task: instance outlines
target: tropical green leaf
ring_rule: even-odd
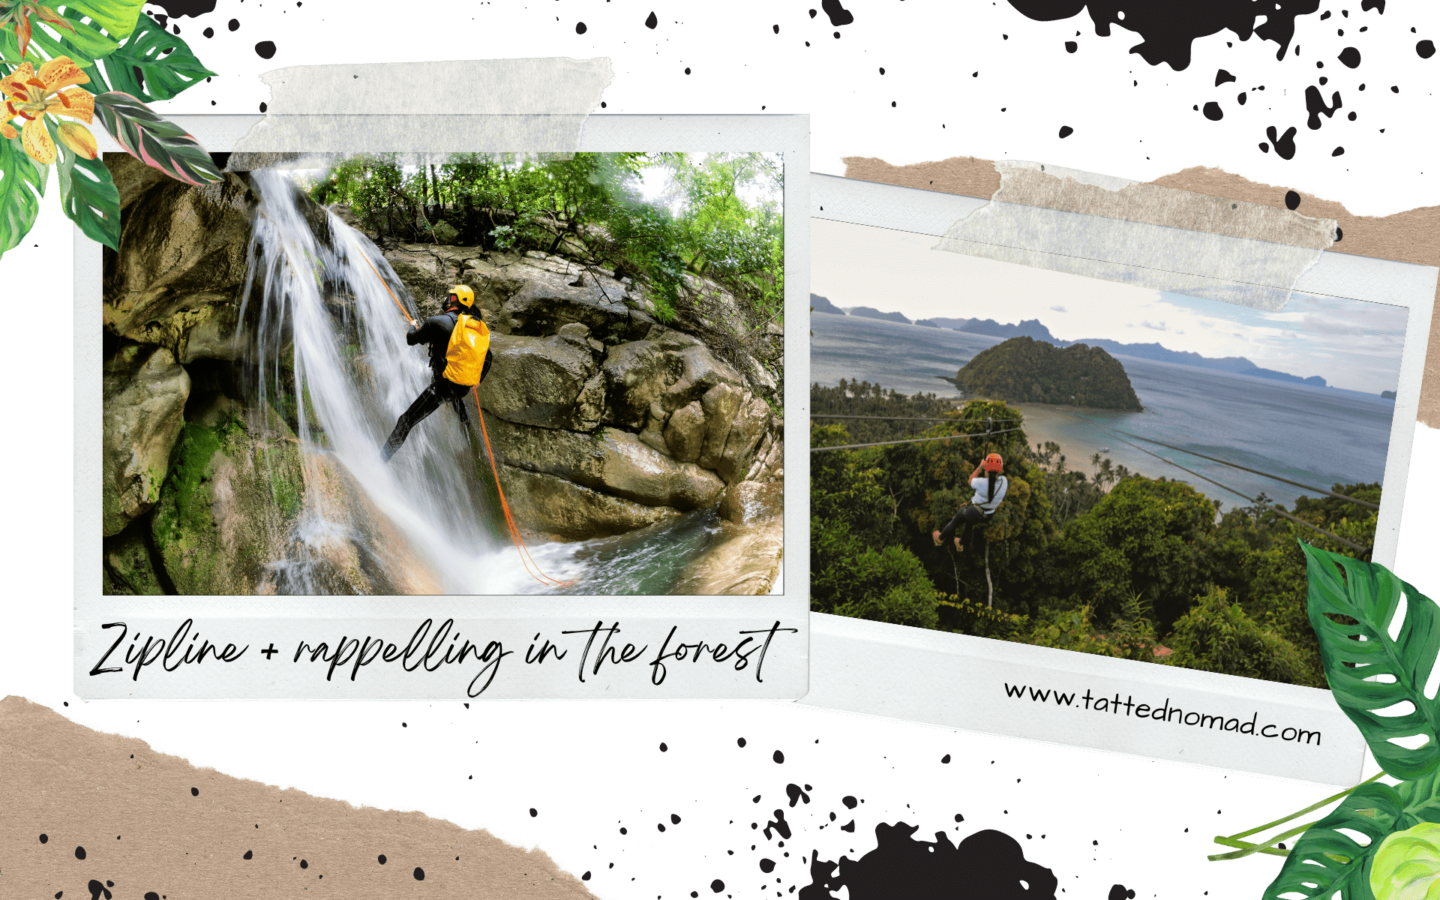
[[[145,0],[68,0],[56,7],[63,12],[77,13],[90,18],[99,25],[115,40],[122,41],[134,30]]]
[[[112,91],[95,96],[95,110],[111,135],[134,157],[180,181],[194,185],[219,181],[222,177],[206,150],[191,136],[178,126],[161,117],[133,96],[122,92]]]
[[[1280,872],[1264,892],[1262,900],[1278,900],[1283,895],[1297,895],[1307,899],[1331,898],[1338,891],[1345,900],[1375,900],[1370,888],[1370,868],[1374,854],[1402,816],[1402,801],[1394,787],[1372,782],[1346,796],[1337,809],[1305,831],[1287,856]],[[1359,841],[1348,832],[1358,833],[1365,841]]]
[[[87,236],[117,251],[120,232],[120,211],[118,191],[107,168],[100,159],[91,160],[80,157],[61,143],[58,170],[62,205],[67,216],[78,225]]]
[[[1425,822],[1404,831],[1392,834],[1384,839],[1375,855],[1369,878],[1370,887],[1377,900],[1434,900],[1440,896],[1440,824]]]
[[[54,59],[58,56],[69,56],[75,64],[83,68],[95,62],[95,56],[70,42],[58,39],[38,24],[30,33],[30,42],[50,59]],[[26,59],[38,70],[46,59],[32,59],[32,55],[26,55]],[[111,40],[111,45],[121,46]],[[98,35],[106,40],[104,35]]]
[[[96,84],[95,92],[112,90],[129,94],[143,102],[152,102],[171,99],[189,87],[214,74],[203,65],[181,38],[166,31],[147,16],[142,16],[134,32],[118,49],[103,60],[104,76],[98,78],[99,72],[86,70]]]
[[[31,229],[39,213],[39,199],[43,194],[48,175],[48,167],[36,163],[24,152],[18,139],[0,139],[0,255],[15,247]]]
[[[47,27],[56,32],[66,46],[77,48],[91,59],[97,60],[113,52],[119,45],[119,41],[104,34],[91,24],[84,21],[79,13],[73,10],[62,15],[70,27],[48,25]],[[75,59],[73,53],[67,53],[71,58]],[[37,30],[40,23],[36,23]]]
[[[1323,666],[1334,697],[1347,716],[1357,725],[1381,768],[1396,778],[1415,779],[1434,773],[1440,765],[1440,702],[1423,694],[1440,653],[1440,608],[1410,585],[1397,578],[1384,567],[1321,550],[1301,543],[1307,560],[1309,620],[1319,640]]]

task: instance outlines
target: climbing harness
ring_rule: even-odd
[[[478,396],[478,379],[476,384],[471,386],[486,448],[495,481],[495,485],[510,536],[517,549],[527,573],[543,584],[555,587],[571,587],[575,582],[556,579],[543,573],[525,546],[504,495],[498,476],[498,472]],[[415,320],[410,316],[393,291],[362,252],[361,256],[390,294],[409,324],[415,328]],[[476,319],[482,329],[484,323]]]

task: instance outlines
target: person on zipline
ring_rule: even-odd
[[[984,521],[998,509],[1005,496],[1008,482],[1003,473],[1003,460],[997,453],[989,453],[970,475],[970,483],[974,493],[970,501],[962,505],[952,520],[942,528],[931,533],[936,546],[940,546],[946,537],[963,524],[966,532],[963,544],[959,533],[954,538],[957,551],[970,544],[975,525]]]
[[[475,299],[473,289],[464,285],[455,285],[448,296],[444,311],[411,328],[405,338],[409,345],[428,344],[433,380],[400,417],[382,449],[382,457],[387,463],[403,444],[412,428],[433,413],[443,403],[450,403],[467,425],[468,419],[464,405],[465,394],[480,383],[489,370],[494,356],[489,349],[490,337],[487,326],[479,316],[471,312]]]

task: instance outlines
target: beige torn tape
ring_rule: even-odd
[[[1340,200],[1329,199],[1309,190],[1258,180],[1220,166],[1190,166],[1154,177],[1143,184],[1269,207],[1296,217],[1330,217],[1338,222],[1340,235],[1330,251],[1425,266],[1440,266],[1440,203],[1378,215],[1362,215]],[[885,158],[863,154],[842,154],[839,165],[841,177],[974,197],[992,197],[1001,185],[1001,177],[994,161],[968,153],[939,160],[891,162]],[[1440,315],[1430,315],[1430,333],[1417,419],[1422,428],[1440,428]],[[1300,203],[1294,213],[1286,207],[1286,193],[1299,193]],[[1440,303],[1440,282],[1436,282],[1436,301]]]
[[[1334,243],[1335,220],[1310,218],[1288,210],[1026,162],[996,162],[1002,183],[989,204],[955,223],[935,248],[1271,310],[1283,308],[1297,279]]]
[[[229,165],[232,170],[254,169],[282,159],[290,162],[327,151],[440,155],[455,152],[496,152],[521,153],[577,147],[586,118],[595,109],[614,76],[609,59],[547,58],[359,65],[301,66],[270,71],[261,76],[272,91],[266,116],[235,144]]]
[[[0,862],[0,897],[100,897],[93,885],[102,884],[118,900],[140,900],[141,896],[228,898],[397,898],[504,897],[519,900],[586,900],[593,897],[579,878],[559,868],[545,852],[512,846],[484,830],[469,830],[423,814],[365,808],[225,775],[155,751],[144,742],[83,727],[42,706],[11,696],[0,700]],[[482,805],[486,794],[482,780],[516,776],[478,770],[473,782],[456,773],[457,784],[471,784]]]

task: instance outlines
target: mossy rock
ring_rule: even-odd
[[[133,527],[117,537],[105,540],[104,556],[103,593],[109,595],[157,595],[165,593],[153,566],[144,533]]]
[[[243,422],[233,417],[214,427],[192,422],[185,425],[151,522],[151,535],[168,575],[180,594],[253,594],[265,583],[267,564],[284,557],[290,531],[304,504],[304,480],[298,444],[288,426],[269,408],[266,417]]]

